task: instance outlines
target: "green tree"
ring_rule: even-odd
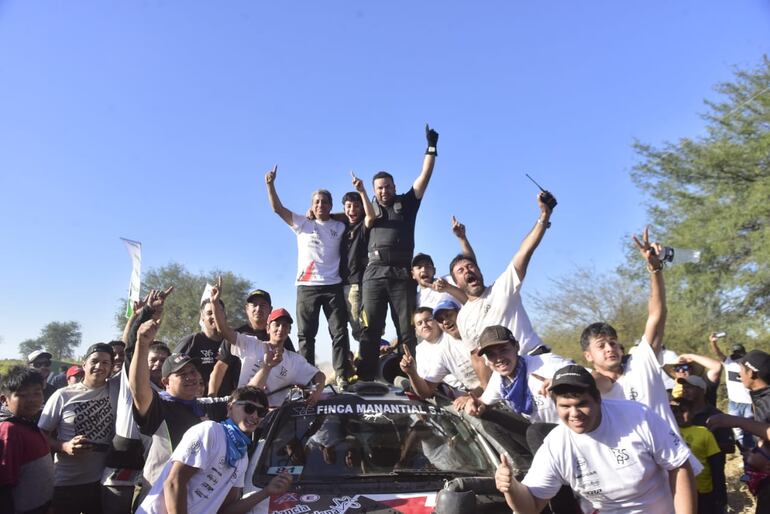
[[[173,284],[174,290],[165,303],[163,321],[156,338],[164,341],[173,348],[184,336],[200,331],[199,318],[201,298],[207,282],[213,284],[218,276],[222,276],[223,284],[222,298],[225,304],[228,321],[232,327],[238,327],[247,321],[243,307],[249,291],[253,289],[251,282],[229,271],[213,270],[207,273],[194,274],[178,263],[171,263],[162,267],[151,269],[144,273],[142,280],[142,296],[152,289],[165,289]],[[124,301],[116,314],[116,326],[122,331],[126,322],[125,314],[126,306]]]
[[[27,356],[32,352],[43,348],[43,346],[38,339],[28,339],[19,343],[19,351],[22,357],[26,363]]]
[[[79,323],[74,321],[67,322],[50,322],[41,330],[41,334],[37,341],[41,347],[52,354],[54,360],[72,359],[74,355],[74,350],[80,345],[82,337]]]
[[[598,273],[595,269],[588,267],[578,267],[570,273],[552,280],[551,294],[534,294],[531,298],[535,314],[535,325],[542,338],[558,354],[582,361],[582,352],[580,348],[580,336],[584,328],[591,323],[602,321],[610,323],[618,332],[620,341],[625,344],[627,349],[642,335],[647,317],[647,309],[648,289],[640,288],[629,278],[617,273]]]
[[[770,61],[766,57],[755,70],[736,72],[734,81],[716,86],[722,100],[707,103],[706,134],[698,138],[686,138],[657,147],[640,143],[634,145],[642,161],[632,170],[632,179],[651,199],[648,210],[656,238],[668,246],[695,249],[702,251],[700,263],[672,265],[666,271],[669,311],[666,340],[701,351],[706,348],[707,333],[716,330],[725,330],[735,339],[750,339],[749,344],[767,343],[770,333],[770,147]]]

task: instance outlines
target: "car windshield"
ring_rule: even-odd
[[[494,465],[472,429],[456,415],[428,404],[403,400],[367,400],[353,396],[341,395],[321,402],[313,409],[299,404],[286,406],[276,420],[264,445],[265,451],[256,470],[254,483],[263,482],[282,470],[287,470],[303,482],[332,481],[339,478],[367,480],[385,475],[397,478],[401,476],[413,477],[493,476]]]

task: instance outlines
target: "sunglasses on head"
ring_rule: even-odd
[[[678,365],[674,367],[674,370],[677,371],[688,371],[690,370],[690,366],[687,364],[683,364],[685,365]]]
[[[265,416],[269,410],[265,406],[253,402],[247,401],[235,401],[236,405],[239,405],[243,407],[245,413],[250,415],[256,412],[260,418]]]
[[[34,361],[32,364],[33,368],[49,367],[51,366],[51,362],[50,360],[47,360],[43,361]]]

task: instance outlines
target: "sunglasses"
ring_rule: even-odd
[[[51,362],[50,360],[47,360],[43,361],[34,361],[32,364],[33,368],[49,367],[51,366]]]
[[[674,370],[677,371],[688,371],[690,370],[690,366],[685,364],[686,365],[678,365],[674,367]]]
[[[245,413],[250,415],[256,412],[260,418],[264,417],[268,413],[268,409],[264,406],[260,404],[255,403],[248,401],[236,401],[235,404],[243,407]]]

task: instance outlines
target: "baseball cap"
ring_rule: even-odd
[[[423,253],[418,253],[412,258],[411,263],[411,267],[415,266],[419,263],[423,261],[427,261],[431,264],[430,265],[435,267],[435,266],[432,259],[430,255]]]
[[[743,344],[739,344],[741,343],[736,343],[731,346],[730,351],[731,352],[730,357],[734,360],[738,360],[736,359],[742,357],[746,354],[746,350]]]
[[[171,374],[176,373],[188,364],[192,363],[197,366],[198,359],[195,359],[186,354],[180,353],[173,353],[164,361],[161,372],[162,378],[166,378]]]
[[[66,372],[66,378],[69,378],[76,375],[83,374],[84,372],[83,368],[80,366],[74,365],[70,367],[69,367]]]
[[[50,360],[52,358],[52,354],[44,350],[40,349],[32,352],[28,355],[28,363],[32,363],[35,360],[40,357],[42,357],[46,358]]]
[[[293,323],[293,319],[289,313],[285,308],[278,308],[273,310],[268,317],[267,323],[269,323],[280,318],[284,317],[288,318],[290,323]]]
[[[509,343],[519,344],[509,329],[500,325],[493,325],[485,328],[482,332],[479,339],[479,348],[477,352],[479,356],[483,355],[489,347]]]
[[[582,366],[573,364],[564,367],[560,369],[554,374],[550,388],[553,389],[562,386],[570,386],[585,389],[596,389],[596,384],[594,378],[588,370]]]
[[[456,310],[460,311],[461,307],[458,303],[453,300],[449,299],[445,299],[438,303],[434,309],[433,315],[435,319],[439,311],[448,310]]]
[[[749,369],[757,373],[762,380],[766,381],[770,381],[770,354],[759,350],[752,350],[745,355],[739,362]]]
[[[272,305],[271,297],[269,293],[263,290],[259,289],[255,289],[250,292],[247,297],[246,302],[249,303],[256,297],[261,297],[266,300],[269,305]]]
[[[111,345],[104,343],[95,343],[88,348],[85,354],[84,358],[88,358],[92,354],[98,352],[102,352],[107,353],[114,357],[114,351]]]
[[[697,387],[701,389],[705,392],[707,389],[707,385],[704,379],[699,376],[695,375],[690,375],[690,376],[676,379],[680,385],[686,383],[693,386]]]

